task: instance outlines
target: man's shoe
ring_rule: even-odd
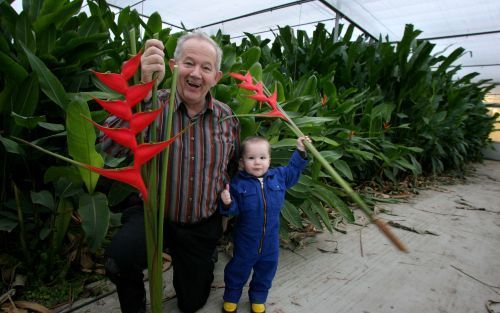
[[[251,305],[251,312],[254,313],[264,313],[266,312],[266,308],[265,304],[261,304],[253,303]]]
[[[222,311],[224,313],[236,313],[237,311],[237,303],[228,302],[224,302],[223,304]]]

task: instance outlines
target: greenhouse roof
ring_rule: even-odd
[[[401,39],[406,24],[413,24],[415,28],[421,30],[420,39],[428,39],[436,45],[433,51],[448,53],[459,47],[465,48],[466,53],[455,63],[463,66],[457,75],[462,76],[472,72],[480,73],[477,79],[490,79],[495,83],[500,83],[500,0],[478,0],[474,1],[456,0],[315,0],[289,1],[281,0],[269,1],[259,0],[245,1],[221,0],[208,2],[197,0],[172,1],[164,0],[107,0],[108,4],[117,9],[130,6],[145,16],[150,16],[155,11],[159,12],[164,22],[175,29],[193,29],[200,28],[210,34],[215,34],[220,29],[235,40],[245,36],[245,32],[257,34],[264,38],[273,38],[278,26],[288,25],[312,33],[318,21],[326,24],[326,29],[333,29],[337,15],[341,24],[354,24],[361,35],[362,32],[375,39],[387,38],[391,41],[397,41]],[[500,85],[496,87],[490,94],[497,97],[493,101],[500,102]]]

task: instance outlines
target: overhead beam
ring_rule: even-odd
[[[198,28],[203,28],[212,26],[232,21],[257,15],[270,12],[273,11],[282,9],[293,6],[299,5],[310,2],[317,1],[315,0],[298,0],[300,1],[296,1],[276,6],[265,9],[260,10],[249,13],[235,17],[215,22],[201,26],[197,27]]]
[[[489,67],[500,66],[500,64],[496,64],[492,63],[494,64],[485,64],[469,65],[459,65],[464,68],[469,67]]]
[[[468,33],[452,35],[440,36],[417,39],[420,40],[425,40],[432,41],[430,40],[448,39],[462,37],[468,37],[486,35],[500,33],[500,30],[495,30],[491,31],[477,32],[472,33]]]
[[[378,39],[365,29],[357,23],[350,18],[345,14],[337,8],[329,3],[328,1],[324,0],[317,0],[329,9],[333,11],[338,15],[336,16],[340,16],[345,19],[351,24],[353,25],[375,41],[378,41]]]

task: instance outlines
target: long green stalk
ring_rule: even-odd
[[[160,210],[159,214],[159,218],[162,222],[164,218],[164,211],[166,199],[166,191],[167,185],[168,169],[169,153],[170,147],[166,147],[162,153],[163,157],[162,161],[162,165],[160,179],[161,177],[160,188],[160,197],[159,206]],[[171,138],[172,134],[172,125],[174,106],[176,94],[177,81],[178,75],[178,65],[174,65],[172,76],[172,82],[170,92],[168,112],[166,119],[165,138]],[[163,227],[161,227],[158,235],[158,239],[163,245]]]
[[[148,165],[148,193],[150,196],[145,204],[145,209],[146,219],[150,219],[149,224],[150,229],[146,229],[146,240],[149,241],[148,246],[150,250],[148,252],[148,269],[150,294],[151,310],[152,313],[162,313],[163,286],[162,269],[162,261],[163,241],[160,236],[163,232],[163,219],[159,217],[159,212],[163,211],[158,205],[158,188],[157,183],[159,166],[158,157],[154,157]],[[156,81],[153,86],[152,95],[152,110],[158,109],[157,88]],[[151,124],[150,133],[150,142],[157,142],[157,125],[156,121]]]
[[[374,215],[366,204],[361,198],[341,176],[337,172],[326,160],[319,152],[311,142],[304,141],[304,144],[308,150],[312,153],[314,157],[323,167],[328,173],[344,190],[351,198],[360,207],[362,211],[372,223],[376,224],[380,231],[402,252],[408,252],[407,248],[383,221],[375,217]],[[279,104],[277,106],[281,113],[286,117],[288,126],[297,137],[305,136],[303,133],[282,108]]]
[[[163,284],[162,269],[162,258],[163,244],[158,238],[160,232],[163,233],[163,219],[158,219],[158,209],[157,190],[158,160],[155,156],[143,169],[142,174],[146,181],[148,181],[148,194],[151,195],[146,202],[143,203],[147,255],[149,288],[151,308],[152,313],[162,313]],[[132,28],[129,33],[130,37],[130,46],[132,55],[137,54],[135,28]],[[152,90],[152,109],[158,109],[157,90],[157,82],[154,82]],[[156,121],[150,125],[150,142],[157,142]],[[137,71],[134,75],[134,84],[140,83]],[[139,142],[144,143],[144,136],[142,132],[139,135]],[[138,105],[137,112],[141,112],[142,108]],[[156,72],[152,77],[156,79]]]

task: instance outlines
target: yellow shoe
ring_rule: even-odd
[[[265,313],[266,309],[265,304],[260,304],[252,303],[251,306],[251,312],[254,313]]]
[[[236,313],[237,311],[237,303],[228,302],[224,302],[223,305],[222,312],[225,313]]]

